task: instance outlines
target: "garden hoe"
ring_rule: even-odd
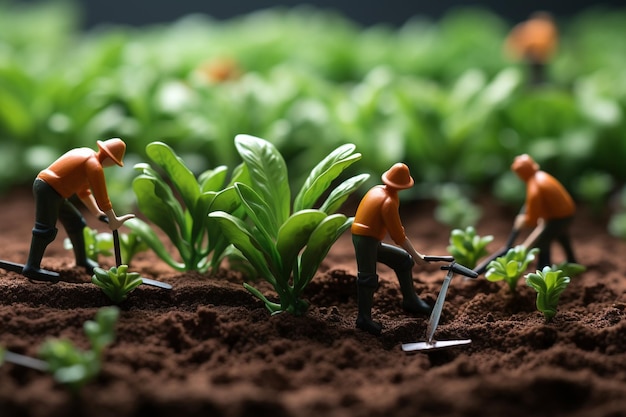
[[[114,246],[115,262],[118,268],[122,263],[121,251],[119,233],[117,229],[112,231],[113,237]],[[173,288],[170,284],[155,280],[147,278],[141,277],[143,284],[153,286],[164,289],[170,290]],[[105,216],[101,216],[99,219],[107,224],[109,219]]]
[[[457,273],[470,278],[475,278],[479,275],[474,271],[453,261],[448,265],[442,266],[441,269],[448,271],[445,278],[429,319],[426,332],[426,341],[422,342],[407,343],[402,345],[402,350],[406,352],[423,351],[429,351],[471,343],[470,339],[438,341],[434,340],[434,334],[438,326],[448,288],[454,274]],[[425,257],[425,260],[431,261],[440,260],[447,260],[448,257]]]
[[[44,372],[48,370],[48,363],[39,359],[34,358],[5,350],[0,349],[0,365],[4,359],[5,362],[30,368],[36,370]]]

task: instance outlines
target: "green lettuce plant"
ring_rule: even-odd
[[[133,290],[143,283],[139,273],[133,272],[128,272],[128,265],[119,265],[121,266],[111,268],[108,271],[98,267],[94,268],[94,273],[91,279],[93,283],[97,286],[116,304],[124,301]]]
[[[83,326],[85,334],[90,343],[90,350],[80,350],[70,341],[66,339],[55,339],[44,342],[39,351],[39,356],[48,363],[48,370],[53,374],[56,381],[69,387],[75,391],[79,389],[85,384],[95,378],[101,370],[104,348],[115,340],[115,328],[119,315],[119,308],[111,306],[99,309],[94,320],[86,321]]]
[[[450,245],[447,247],[447,251],[454,257],[455,261],[471,269],[475,267],[479,259],[488,253],[486,246],[493,240],[493,236],[490,235],[482,237],[477,235],[474,227],[469,226],[463,230],[461,229],[452,229],[449,240]]]
[[[500,281],[504,280],[509,286],[512,292],[516,291],[517,283],[520,277],[526,270],[529,264],[534,260],[536,255],[540,250],[536,248],[529,250],[521,244],[510,249],[504,256],[496,258],[488,264],[485,278],[492,282]]]
[[[351,144],[342,145],[328,155],[314,167],[297,194],[291,208],[291,193],[285,161],[274,145],[262,139],[247,135],[238,135],[235,139],[235,145],[247,168],[250,176],[250,185],[235,183],[234,187],[247,216],[247,222],[223,211],[214,211],[208,216],[216,222],[227,239],[240,251],[263,278],[274,287],[280,302],[273,302],[252,285],[245,283],[244,287],[264,302],[268,310],[273,314],[286,311],[295,314],[304,314],[309,304],[300,297],[334,242],[351,224],[353,219],[336,212],[351,193],[369,178],[368,174],[356,175],[345,180],[335,187],[330,186],[348,167],[361,158],[360,153],[354,153],[355,146]],[[321,198],[320,208],[313,208]]]
[[[133,180],[133,187],[140,211],[166,234],[180,255],[180,261],[174,258],[162,243],[154,230],[145,222],[135,217],[124,224],[138,235],[159,257],[176,270],[183,271],[195,270],[203,272],[217,267],[228,244],[215,227],[209,227],[208,213],[218,210],[233,214],[239,205],[237,194],[232,186],[224,188],[228,169],[223,166],[203,172],[197,179],[169,145],[161,142],[153,142],[146,146],[146,154],[163,175],[149,164],[139,163],[134,166],[141,174]],[[233,181],[245,182],[245,169],[239,168],[233,176]]]
[[[542,312],[547,322],[551,320],[556,315],[558,302],[561,294],[570,283],[570,277],[566,275],[563,271],[546,265],[541,271],[537,269],[536,273],[531,273],[526,275],[526,284],[534,289],[537,293],[536,305],[538,310]]]

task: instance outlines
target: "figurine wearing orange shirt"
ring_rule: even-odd
[[[516,173],[518,177],[526,183],[527,194],[524,213],[517,216],[514,227],[518,230],[524,227],[535,227],[540,221],[544,221],[544,229],[536,240],[535,247],[539,248],[538,269],[551,265],[551,242],[557,240],[563,248],[568,262],[575,264],[576,260],[570,242],[569,229],[575,210],[574,201],[565,189],[554,177],[539,169],[539,166],[527,153],[516,157],[511,167],[512,171]]]
[[[123,166],[123,159],[126,147],[122,140],[116,138],[97,142],[98,152],[88,148],[79,148],[68,151],[54,162],[46,169],[40,172],[33,184],[33,191],[35,199],[35,226],[32,231],[32,239],[28,259],[21,274],[31,279],[55,282],[58,278],[58,273],[41,269],[40,264],[46,248],[55,238],[57,233],[56,222],[60,219],[73,245],[77,266],[85,267],[90,275],[97,264],[87,258],[83,233],[86,223],[80,211],[67,199],[76,194],[94,216],[99,217],[107,216],[110,230],[116,230],[127,220],[135,216],[131,214],[120,217],[116,216],[107,193],[103,168],[115,165]]]
[[[552,16],[546,12],[536,12],[527,21],[517,24],[511,31],[507,37],[505,43],[506,52],[516,60],[523,60],[528,63],[531,73],[531,81],[533,85],[539,85],[545,83],[545,74],[546,66],[555,53],[558,42],[558,31]]]
[[[430,313],[431,307],[417,296],[413,285],[412,270],[414,263],[425,264],[424,256],[416,251],[406,235],[399,216],[399,204],[398,191],[412,187],[414,182],[406,165],[398,162],[382,175],[383,185],[376,186],[367,192],[358,206],[351,229],[358,268],[358,311],[356,327],[376,335],[381,333],[382,327],[381,323],[372,320],[371,313],[374,293],[378,286],[378,277],[375,263],[380,262],[392,268],[397,276],[403,297],[403,308],[413,313]],[[381,242],[389,232],[392,240],[404,249]]]

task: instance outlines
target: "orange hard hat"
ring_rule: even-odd
[[[100,150],[106,154],[110,158],[119,166],[122,167],[123,165],[123,158],[125,153],[126,147],[125,143],[121,139],[117,138],[113,138],[105,141],[97,141],[97,144]]]
[[[511,166],[512,171],[524,178],[529,177],[539,170],[539,165],[527,154],[523,154],[516,157],[513,162]]]
[[[382,175],[382,181],[387,185],[393,187],[397,189],[404,189],[411,188],[414,184],[414,180],[411,176],[408,166],[402,163],[396,163],[387,171]]]

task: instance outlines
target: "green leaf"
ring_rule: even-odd
[[[228,168],[225,166],[220,166],[216,168],[211,170],[207,170],[198,177],[198,182],[200,185],[200,190],[204,193],[208,191],[218,191],[222,189],[224,185],[226,179]]]
[[[275,223],[276,218],[272,215],[271,208],[267,202],[262,199],[260,195],[255,192],[251,187],[241,183],[236,183],[234,186],[246,210],[247,215],[251,218],[255,226],[263,233],[265,242],[261,244],[269,253],[271,245],[273,247],[273,240],[277,237],[279,225]]]
[[[165,186],[163,182],[151,177],[144,175],[140,175],[133,180],[133,189],[137,197],[138,207],[145,216],[163,230],[170,239],[179,250],[182,248],[181,230],[185,227],[185,219],[184,215],[171,191]]]
[[[311,208],[330,185],[347,167],[361,158],[361,154],[352,154],[356,148],[354,144],[346,144],[337,148],[321,161],[312,170],[301,188],[294,201],[294,211],[298,211]]]
[[[308,241],[311,234],[320,223],[326,218],[326,214],[318,210],[309,209],[297,212],[288,218],[279,230],[276,245],[277,250],[282,260],[283,270],[283,276],[289,277],[297,257]]]
[[[348,179],[343,182],[332,191],[320,208],[320,210],[328,214],[332,214],[336,212],[350,195],[351,194],[366,181],[370,178],[370,174],[361,174],[356,176],[355,176]]]
[[[280,225],[289,217],[290,207],[290,192],[286,165],[282,156],[272,144],[262,139],[253,136],[240,134],[235,137],[235,144],[238,151],[247,166],[250,177],[252,187],[271,208],[274,218],[274,224]]]
[[[243,283],[244,287],[255,296],[264,302],[265,305],[271,314],[275,314],[282,311],[282,308],[280,304],[272,302],[265,297],[259,290],[252,286],[247,283]]]
[[[167,144],[160,142],[152,142],[146,146],[146,152],[148,156],[166,172],[180,194],[185,204],[190,211],[194,209],[200,193],[199,187],[195,177],[191,171],[186,167],[184,163]]]
[[[318,225],[311,235],[304,251],[301,257],[299,282],[295,282],[296,291],[302,291],[313,277],[323,260],[334,243],[343,232],[349,228],[352,223],[352,218],[348,219],[344,214],[335,214],[327,217]]]
[[[264,278],[269,282],[275,286],[276,280],[268,267],[262,252],[258,249],[260,246],[258,242],[242,220],[222,211],[217,211],[209,214],[210,218],[214,219],[219,226],[222,232],[233,245],[244,254],[244,255],[259,273]]]
[[[185,264],[175,261],[156,234],[148,224],[137,218],[131,218],[123,224],[126,226],[139,236],[157,255],[160,258],[173,268],[179,271],[187,270]]]

